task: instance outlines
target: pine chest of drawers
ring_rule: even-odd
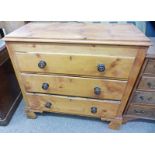
[[[26,104],[26,112],[28,117],[32,118],[36,118],[36,112],[52,112],[69,114],[96,117],[110,122],[109,126],[112,128],[118,128],[122,122],[122,113],[126,105],[128,99],[145,57],[145,54],[150,44],[149,39],[142,34],[137,28],[130,24],[79,23],[73,22],[68,23],[56,22],[47,23],[30,23],[13,32],[5,37],[10,56],[20,84]]]
[[[139,75],[136,83],[133,90],[127,106],[126,106],[124,114],[124,122],[135,119],[144,119],[155,120],[155,38],[151,38],[151,42],[152,46],[148,49],[146,58],[145,59],[143,66]]]

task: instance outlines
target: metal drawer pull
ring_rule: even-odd
[[[47,108],[51,108],[52,104],[53,103],[47,102],[46,101],[45,107]]]
[[[142,96],[138,97],[142,100],[144,100],[144,96]]]
[[[99,64],[97,67],[98,71],[100,72],[104,72],[105,70],[105,65],[103,64]]]
[[[135,113],[140,114],[144,114],[146,112],[142,110],[134,110]]]
[[[46,67],[46,62],[42,60],[38,63],[38,67],[42,69]]]
[[[96,95],[100,95],[101,93],[101,88],[97,87],[94,88],[94,92]]]
[[[148,101],[151,101],[152,99],[152,97],[147,98]]]
[[[150,82],[147,83],[147,84],[149,88],[155,89],[155,85]]]
[[[97,113],[97,107],[91,107],[91,113]]]
[[[49,84],[47,83],[43,83],[42,85],[42,89],[47,90],[49,88]]]

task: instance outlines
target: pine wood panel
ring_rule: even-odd
[[[118,120],[119,118],[121,122],[122,120],[122,115],[125,108],[129,99],[129,97],[134,87],[134,85],[137,79],[139,74],[144,61],[147,49],[148,48],[140,48],[142,49],[138,51],[137,55],[132,68],[130,74],[126,89],[125,90],[121,101],[120,108],[119,106],[117,114]]]
[[[24,42],[7,42],[7,44],[11,47],[13,51],[17,52],[28,53],[26,52],[39,53],[46,53],[44,54],[53,53],[60,53],[79,54],[84,54],[95,55],[93,54],[100,56],[98,55],[109,56],[119,56],[127,58],[127,57],[132,58],[134,58],[136,55],[139,48],[138,46],[122,46],[110,45],[112,46],[106,45],[90,44],[84,45],[86,44],[74,44],[56,43],[40,43],[32,42],[28,43]]]
[[[47,42],[65,42],[70,43],[68,42],[85,43],[90,43],[92,42],[98,44],[96,43],[109,44],[117,44],[118,41],[120,45],[121,44],[131,45],[137,45],[137,43],[140,45],[146,46],[150,45],[149,40],[140,30],[133,25],[131,24],[109,24],[101,23],[97,24],[93,23],[65,23],[53,22],[39,23],[35,22],[37,23],[30,23],[24,26],[13,32],[5,37],[5,40],[18,41],[33,41],[38,42],[36,41],[42,42],[46,41]]]
[[[32,53],[16,53],[17,59],[19,65],[20,71],[25,72],[31,72],[52,73],[77,75],[81,75],[92,76],[117,78],[126,79],[128,78],[134,59],[132,58],[127,58],[116,56],[117,57],[112,56],[108,56],[81,54],[72,54],[56,53],[58,54],[52,53],[48,54]],[[47,65],[44,69],[39,69],[38,64],[41,60],[45,61]],[[105,71],[103,72],[99,72],[97,67],[100,63],[105,65]]]
[[[73,114],[87,116],[98,117],[100,118],[101,116],[107,118],[111,118],[115,117],[119,103],[118,101],[112,101],[100,100],[90,99],[75,97],[68,97],[52,95],[37,94],[33,94],[27,93],[28,104],[29,108],[34,110],[35,111],[43,111],[60,113]],[[97,112],[96,113],[92,113],[91,110],[92,107],[96,107],[97,108]],[[49,102],[52,104],[50,108],[48,108],[45,106],[47,102]]]
[[[27,109],[28,101],[26,96],[26,92],[22,81],[20,73],[18,64],[17,63],[15,52],[14,53],[12,49],[7,43],[6,45],[8,52],[10,58],[14,69],[15,73],[16,76],[21,90],[23,97],[23,98],[25,102],[26,106],[25,111]]]
[[[125,89],[127,81],[121,81],[104,79],[100,79],[82,78],[65,76],[45,75],[26,74],[22,74],[22,77],[25,88],[27,92],[35,92],[46,93],[67,95],[87,97],[94,98],[107,99],[111,99],[120,100]],[[47,90],[42,89],[43,82],[44,83],[48,83],[49,86]],[[94,92],[96,87],[100,88],[101,92],[98,96]]]

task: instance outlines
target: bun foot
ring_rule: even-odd
[[[28,110],[26,110],[26,112],[27,118],[32,119],[36,119],[37,117],[36,113]]]

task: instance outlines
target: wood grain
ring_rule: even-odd
[[[155,39],[151,37],[152,45],[148,50],[147,53],[147,58],[146,56],[145,61],[143,64],[142,68],[135,85],[124,112],[123,119],[124,117],[124,122],[125,122],[136,119],[140,119],[140,118],[144,119],[155,120],[155,92],[154,85],[155,79],[154,81],[155,75],[155,71],[154,73],[155,65],[155,49]]]
[[[23,97],[23,98],[25,102],[26,106],[25,110],[27,107],[28,101],[26,96],[26,92],[21,78],[20,72],[18,67],[20,66],[17,64],[16,56],[14,52],[14,50],[13,52],[11,48],[7,43],[6,45],[8,52],[10,58],[14,69],[15,73],[16,76],[21,90]]]
[[[20,69],[20,71],[25,72],[33,72],[48,73],[52,73],[76,75],[83,75],[101,77],[107,77],[116,78],[127,79],[129,75],[129,72],[131,69],[134,59],[132,58],[117,56],[109,56],[100,55],[77,54],[70,54],[58,53],[56,54],[51,52],[50,54],[30,53],[16,53],[17,59]],[[44,69],[39,69],[38,64],[41,60],[45,61],[47,65]],[[103,72],[99,72],[97,67],[100,63],[105,65],[105,71]]]
[[[88,97],[92,98],[109,99],[121,100],[123,92],[124,92],[126,85],[127,82],[126,81],[122,81],[103,79],[81,78],[77,77],[62,76],[50,75],[46,75],[26,74],[22,74],[22,78],[25,88],[27,92],[35,92],[46,93],[75,96]],[[101,89],[101,93],[98,95],[97,96],[94,92],[94,89],[97,87]],[[43,83],[47,83],[49,84],[49,88],[46,90],[42,89],[42,87]]]
[[[35,53],[40,53],[44,54],[53,53],[59,53],[78,54],[85,54],[103,56],[117,56],[133,58],[135,57],[139,48],[140,47],[134,46],[126,46],[120,45],[122,46],[110,45],[112,46],[106,45],[88,44],[76,44],[54,43],[40,43],[32,42],[28,43],[24,42],[7,42],[12,49],[13,51],[18,52],[26,53],[30,52]]]
[[[35,112],[53,112],[98,117],[104,120],[111,121],[108,127],[117,128],[122,124],[122,116],[132,90],[144,60],[146,51],[150,43],[148,38],[132,25],[101,24],[81,23],[52,23],[31,23],[6,36],[7,46],[9,50],[9,54],[13,63],[16,73],[26,104],[27,115],[34,118],[36,117]],[[50,86],[55,86],[46,94],[39,94],[36,92],[45,93],[40,90],[41,84],[45,79],[50,82]],[[92,88],[98,84],[104,92],[102,92],[101,99],[92,99]],[[40,60],[46,61],[46,66],[43,70],[38,67]],[[105,72],[99,72],[97,66],[100,64],[105,64]],[[92,107],[98,110],[95,114],[90,111]],[[51,102],[52,104],[51,108],[47,108],[47,102]],[[50,93],[58,93],[60,96],[52,94]],[[77,95],[84,95],[81,97],[77,97]],[[75,94],[76,97],[70,96]],[[28,93],[28,91],[32,92],[34,93]],[[109,100],[102,100],[106,98]],[[116,99],[120,100],[122,101],[116,101]]]
[[[153,59],[148,59],[148,61],[146,67],[144,71],[144,74],[147,74],[152,75],[150,74],[155,75],[155,60]]]
[[[126,89],[124,92],[121,102],[121,103],[118,110],[117,115],[117,116],[119,120],[122,116],[124,110],[126,106],[130,95],[134,87],[136,81],[140,72],[142,65],[144,61],[147,49],[148,48],[140,48],[142,49],[138,51],[136,58],[130,73]]]
[[[33,94],[27,93],[28,102],[30,110],[31,109],[33,109],[34,112],[41,111],[61,113],[72,114],[81,115],[85,116],[98,117],[100,118],[101,116],[107,118],[114,118],[116,114],[119,103],[118,101],[112,101],[88,99],[81,98],[75,97],[68,97],[52,95],[37,94]],[[97,112],[96,113],[92,113],[91,111],[91,107],[95,107],[97,108]],[[47,102],[49,102],[52,104],[50,108],[45,107],[45,106]]]
[[[155,77],[149,76],[142,76],[141,80],[138,86],[137,90],[150,91],[155,91]]]
[[[154,105],[155,107],[155,91],[147,92],[149,91],[136,91],[132,96],[132,100],[131,101],[132,103],[130,104],[140,104],[143,105],[141,104],[150,105]]]
[[[155,107],[153,106],[139,105],[130,105],[129,110],[128,108],[127,114],[126,116],[130,118],[136,118],[134,119],[139,118],[153,120],[155,120]]]
[[[128,100],[128,102],[125,108],[123,113],[123,117],[125,117],[126,121],[131,119],[127,117],[126,118],[126,114],[128,109],[130,105],[131,103],[132,105],[132,100],[134,96],[136,91],[137,91],[138,86],[141,80],[142,75],[143,77],[144,71],[145,70],[147,63],[148,65],[148,59],[145,58],[144,62],[142,66],[139,74],[136,81],[134,86],[132,90],[132,92]]]
[[[6,41],[17,41],[44,42],[59,42],[74,43],[72,42],[81,43],[92,43],[92,42],[96,44],[100,43],[103,44],[117,44],[118,41],[120,45],[121,44],[132,45],[137,45],[137,43],[140,45],[146,46],[150,45],[149,39],[139,30],[134,25],[130,24],[109,24],[101,23],[97,24],[93,23],[70,23],[50,22],[46,23],[40,22],[39,23],[35,22],[36,23],[30,23],[22,27],[8,35],[5,38]]]

